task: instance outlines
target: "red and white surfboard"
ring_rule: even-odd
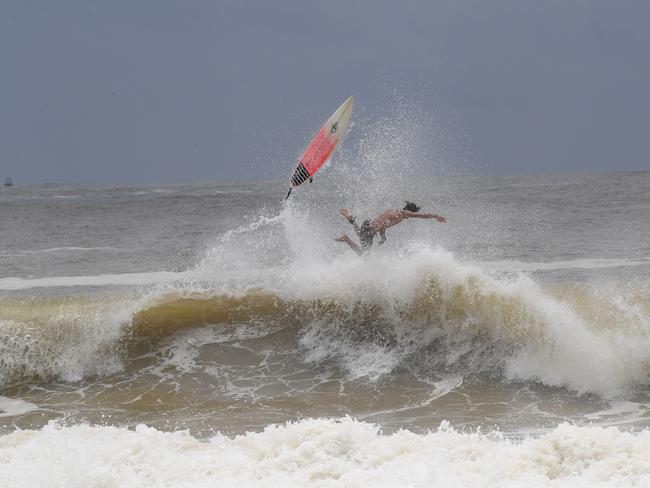
[[[351,118],[353,102],[353,97],[351,96],[344,102],[341,105],[324,124],[317,133],[304,152],[297,165],[293,173],[291,180],[291,186],[286,198],[288,198],[293,188],[303,183],[307,180],[311,180],[313,176],[320,168],[330,156],[335,148],[344,138]]]

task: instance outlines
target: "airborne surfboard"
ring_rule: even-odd
[[[287,195],[287,200],[293,188],[302,184],[307,180],[311,182],[314,175],[321,167],[330,156],[335,148],[343,139],[346,133],[351,117],[353,102],[353,98],[351,95],[332,115],[319,130],[304,152],[297,165],[294,171],[290,182],[291,186]]]

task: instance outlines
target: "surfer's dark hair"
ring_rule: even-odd
[[[420,208],[415,203],[407,201],[405,201],[406,205],[402,208],[405,210],[413,212],[419,212]]]

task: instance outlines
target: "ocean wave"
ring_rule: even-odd
[[[435,431],[419,434],[404,430],[385,436],[376,425],[344,418],[340,419],[307,419],[294,423],[268,426],[264,431],[231,437],[218,434],[204,441],[194,438],[187,432],[164,432],[140,424],[134,429],[82,425],[66,426],[53,422],[40,430],[22,430],[0,437],[0,478],[11,487],[88,486],[178,486],[199,487],[216,486],[387,486],[525,487],[574,487],[647,486],[650,482],[650,432],[626,433],[615,428],[581,427],[563,424],[538,437],[508,438],[498,432],[468,433],[456,431],[445,422]]]
[[[488,372],[509,380],[525,380],[610,396],[649,382],[650,332],[650,295],[647,285],[614,286],[560,285],[544,288],[526,276],[497,278],[477,267],[458,262],[451,253],[426,248],[404,256],[374,256],[324,265],[316,264],[308,270],[294,269],[289,273],[252,287],[189,281],[167,284],[142,295],[89,298],[5,298],[0,301],[0,382],[5,383],[32,375],[76,380],[88,375],[113,373],[130,353],[125,341],[144,341],[152,343],[183,328],[244,326],[260,330],[289,329],[292,345],[279,343],[277,347],[292,347],[296,340],[306,363],[335,360],[352,378],[376,379],[402,365],[425,376],[440,372],[468,375]]]

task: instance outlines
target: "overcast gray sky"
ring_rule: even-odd
[[[310,135],[349,94],[357,99],[356,123],[368,123],[401,96],[416,103],[421,112],[439,118],[440,126],[459,134],[447,158],[465,162],[469,153],[474,166],[488,173],[650,169],[650,1],[538,0],[323,1],[289,0],[260,1],[136,0],[0,0],[0,178],[10,174],[17,183],[63,182],[132,183],[210,180],[246,180],[257,177],[288,177],[293,161]]]

